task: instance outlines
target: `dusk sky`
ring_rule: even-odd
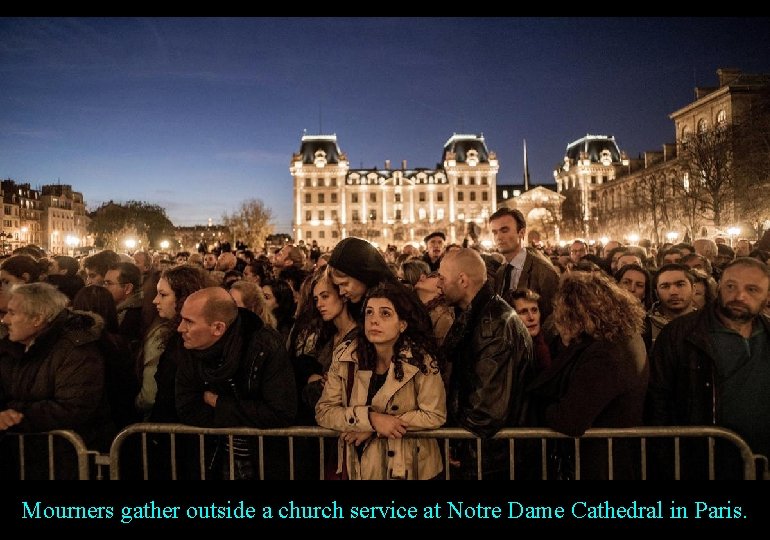
[[[218,221],[246,198],[260,198],[273,210],[276,232],[292,232],[292,180],[287,168],[303,134],[335,133],[353,168],[382,167],[387,158],[397,167],[406,158],[410,167],[436,167],[444,144],[453,133],[482,133],[500,161],[499,183],[521,183],[523,162],[522,141],[527,140],[532,181],[553,183],[552,169],[562,161],[567,144],[588,133],[614,136],[631,158],[675,139],[669,114],[692,101],[694,85],[715,86],[718,67],[735,67],[749,73],[770,73],[770,18],[649,19],[328,19],[0,19],[0,176],[33,185],[62,182],[83,193],[90,210],[108,200],[140,200],[162,205],[176,226]]]

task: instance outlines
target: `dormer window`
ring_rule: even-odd
[[[479,163],[478,152],[474,149],[470,149],[466,154],[466,162],[469,166],[474,167]]]
[[[605,149],[601,151],[600,158],[600,162],[605,166],[610,166],[612,162],[612,159],[610,150],[606,149]]]
[[[315,152],[314,157],[315,155],[314,163],[317,168],[323,168],[327,163],[326,156],[326,152],[320,149]]]

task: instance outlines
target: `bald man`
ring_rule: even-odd
[[[297,400],[293,371],[281,336],[250,311],[237,307],[231,296],[222,287],[209,287],[190,294],[183,305],[178,330],[182,337],[187,357],[180,362],[176,382],[176,409],[183,423],[203,427],[233,427],[278,428],[292,425],[295,419]],[[257,475],[256,450],[253,440],[236,437],[233,442],[235,479],[253,479]],[[229,470],[227,440],[223,437],[218,444],[210,472],[213,477],[227,477]],[[271,471],[279,470],[267,455],[266,463]]]
[[[444,352],[452,367],[447,396],[447,406],[452,424],[467,429],[481,437],[492,437],[501,427],[518,425],[524,386],[532,365],[532,342],[526,328],[516,313],[500,296],[496,295],[487,280],[486,267],[480,255],[474,250],[465,248],[445,254],[439,269],[440,277],[438,286],[449,304],[458,307],[461,311],[443,343]],[[482,473],[484,478],[506,478],[508,473],[507,444],[503,441],[485,441],[486,447],[483,451]],[[459,476],[463,478],[476,477],[475,443],[458,445],[456,456],[461,463]]]

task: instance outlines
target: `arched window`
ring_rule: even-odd
[[[697,132],[700,134],[704,133],[707,129],[708,127],[708,123],[706,119],[700,119],[697,124]]]
[[[716,124],[718,128],[723,127],[726,123],[726,111],[722,109],[718,111],[716,118]]]

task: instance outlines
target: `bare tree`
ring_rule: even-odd
[[[731,126],[717,126],[716,128],[703,130],[682,143],[681,157],[684,169],[688,174],[687,180],[683,182],[681,196],[685,200],[689,210],[702,212],[707,219],[711,219],[716,227],[720,227],[726,219],[730,221],[734,203],[734,171],[732,166],[734,130]]]
[[[670,227],[670,209],[672,202],[671,191],[666,189],[666,178],[659,173],[642,176],[637,184],[638,189],[634,198],[639,210],[639,214],[643,222],[649,226],[653,242],[659,244],[661,239],[659,234],[661,226]]]
[[[758,238],[761,233],[762,223],[770,214],[770,170],[767,165],[770,160],[770,87],[758,94],[750,104],[745,114],[735,123],[733,131],[734,141],[734,154],[736,195],[740,195],[737,200],[739,217],[754,227]]]
[[[231,214],[224,214],[222,220],[225,227],[229,229],[231,235],[233,240],[242,242],[251,247],[261,247],[264,243],[267,236],[272,234],[273,228],[272,222],[273,218],[272,211],[259,199],[250,199],[242,202],[238,210]]]

